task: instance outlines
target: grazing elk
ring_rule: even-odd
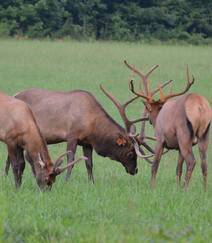
[[[187,84],[185,88],[182,92],[170,94],[165,96],[160,87],[160,99],[156,101],[153,98],[148,86],[148,81],[146,76],[139,71],[133,66],[125,62],[127,66],[141,77],[145,88],[145,94],[141,91],[137,92],[134,88],[133,79],[130,83],[130,90],[139,97],[143,98],[147,113],[148,113],[150,121],[155,128],[156,142],[154,162],[152,166],[152,174],[151,183],[153,187],[155,184],[156,176],[161,157],[164,147],[171,149],[175,149],[179,151],[179,155],[177,169],[177,183],[179,184],[181,179],[183,162],[185,159],[186,163],[185,188],[187,190],[189,182],[196,162],[192,150],[192,146],[198,143],[200,155],[202,172],[204,181],[204,189],[207,190],[207,168],[206,155],[209,139],[209,131],[212,115],[211,108],[208,101],[203,96],[193,93],[185,94],[194,82],[194,77],[191,81],[189,77],[188,66],[187,69]],[[177,97],[176,100],[172,98]]]
[[[31,111],[27,104],[22,101],[6,95],[0,92],[0,140],[7,145],[8,153],[8,163],[11,163],[13,171],[15,182],[16,187],[20,187],[22,180],[22,176],[25,166],[25,162],[23,152],[24,149],[30,158],[32,170],[35,175],[38,186],[42,189],[47,187],[51,187],[55,180],[56,176],[73,164],[69,164],[63,168],[59,168],[62,162],[63,155],[59,157],[55,164],[53,164],[48,152],[48,150],[45,141],[42,136]]]
[[[19,93],[15,97],[27,103],[30,107],[36,120],[42,134],[47,144],[53,144],[67,141],[67,150],[73,151],[73,153],[67,155],[67,161],[70,162],[74,160],[74,156],[78,144],[83,147],[83,154],[87,157],[86,164],[88,174],[88,178],[94,182],[94,179],[92,170],[93,166],[92,157],[92,153],[93,149],[100,155],[120,162],[125,168],[127,173],[134,175],[137,173],[137,153],[142,157],[148,159],[149,156],[144,154],[143,150],[138,145],[135,137],[130,134],[130,129],[134,123],[148,118],[144,118],[133,121],[129,121],[126,116],[125,110],[127,106],[137,98],[137,97],[132,98],[123,105],[120,105],[118,101],[115,102],[124,121],[126,129],[123,128],[112,119],[106,112],[91,93],[84,91],[56,92],[33,88]],[[71,166],[67,172],[66,181],[70,176],[72,168]],[[112,96],[102,88],[107,97]],[[7,163],[6,172],[7,174],[9,167],[9,163]],[[143,145],[147,147],[149,147],[145,144]]]

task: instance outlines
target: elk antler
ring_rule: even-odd
[[[56,176],[60,174],[73,165],[78,162],[82,160],[87,160],[88,158],[84,156],[81,156],[81,157],[69,163],[64,167],[63,168],[55,167],[54,168],[52,174]]]
[[[134,147],[137,155],[138,156],[142,158],[147,159],[151,157],[155,156],[155,154],[146,155],[142,149],[140,147],[137,142],[135,138],[133,138],[134,143]],[[150,161],[148,160],[146,161],[150,163]]]
[[[136,92],[138,91],[135,91],[133,80],[130,80],[129,83],[129,87],[130,91],[138,97],[141,97],[147,100],[151,99],[151,96],[146,95],[142,92],[144,91]]]
[[[160,86],[160,87],[156,89],[151,93],[153,97],[158,91],[161,91],[159,90],[170,84],[171,86],[173,81],[174,80],[169,80],[167,81]],[[170,92],[172,87],[172,85],[170,88]]]
[[[110,92],[106,91],[104,87],[101,84],[100,87],[103,92],[114,104],[117,108],[124,122],[127,132],[130,132],[130,129],[133,124],[141,121],[148,120],[148,118],[142,118],[131,121],[127,118],[126,111],[125,111],[127,106],[139,97],[137,96],[132,98],[126,102],[122,105]]]
[[[139,76],[142,79],[144,88],[144,93],[141,89],[141,92],[136,92],[134,88],[133,80],[130,80],[129,84],[129,88],[135,95],[143,98],[147,100],[148,101],[152,101],[152,97],[159,91],[160,91],[160,88],[158,88],[152,92],[149,90],[148,83],[148,78],[150,75],[159,65],[156,65],[151,68],[147,73],[148,74],[143,74],[142,72],[135,68],[135,66],[131,65],[125,60],[124,62],[126,66]],[[143,140],[145,128],[145,121],[143,121],[142,120],[140,136],[142,142]],[[170,80],[166,82],[160,87],[164,87],[172,82],[172,80]],[[143,117],[145,117],[147,112],[146,113],[146,109],[144,109],[143,113]]]
[[[142,79],[144,88],[144,90],[147,96],[150,94],[149,88],[148,85],[148,78],[153,71],[160,66],[158,65],[156,65],[151,68],[147,73],[148,74],[144,74],[136,68],[135,67],[135,66],[129,64],[129,62],[128,64],[126,60],[124,60],[125,65],[135,73],[139,75],[138,76]]]
[[[137,135],[136,136],[135,126],[134,128],[133,124],[140,121],[145,121],[149,119],[144,117],[133,121],[131,121],[127,118],[125,110],[126,110],[127,105],[128,105],[136,99],[139,97],[137,96],[133,98],[132,98],[126,102],[122,105],[120,103],[113,95],[104,89],[102,85],[100,85],[100,87],[101,89],[108,98],[111,99],[114,104],[118,109],[121,116],[125,124],[125,126],[129,136],[133,139],[133,144],[135,151],[137,155],[138,156],[145,159],[146,160],[150,163],[151,162],[147,159],[154,156],[154,154],[147,155],[143,152],[141,152],[141,148],[139,147],[138,143],[135,138]]]
[[[60,166],[63,162],[63,157],[68,154],[73,153],[70,149],[69,151],[67,151],[58,157],[56,161],[54,163],[54,168],[56,168]]]
[[[195,80],[193,75],[192,74],[192,79],[189,78],[189,73],[188,64],[186,70],[187,82],[186,86],[182,92],[170,94],[166,96],[167,95],[164,95],[162,91],[162,87],[161,86],[159,87],[160,91],[160,100],[164,102],[169,99],[173,97],[179,96],[182,95],[188,91],[193,84]]]
[[[138,97],[138,96],[147,100],[147,101],[151,101],[153,96],[159,91],[161,92],[161,89],[172,82],[174,80],[169,80],[164,83],[156,89],[151,93],[149,95],[145,95],[142,91],[140,92],[135,91],[133,80],[130,80],[129,83],[129,87],[130,91]]]

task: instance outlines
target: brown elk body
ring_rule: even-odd
[[[152,99],[151,93],[145,83],[147,89],[147,93],[135,92],[133,82],[132,80],[130,84],[130,88],[133,93],[145,99],[144,103],[151,123],[152,123],[155,129],[156,140],[155,155],[154,161],[152,167],[152,176],[151,183],[154,187],[157,172],[163,151],[164,147],[171,149],[175,149],[179,151],[178,163],[176,172],[177,174],[177,183],[179,184],[181,179],[183,162],[185,159],[186,165],[185,188],[187,188],[196,162],[192,150],[192,145],[198,144],[199,148],[204,185],[205,191],[207,187],[207,165],[206,156],[209,140],[209,130],[212,117],[212,112],[209,103],[206,98],[200,95],[191,93],[192,94],[185,94],[193,83],[195,81],[189,79],[188,68],[187,70],[187,77],[188,81],[185,89],[183,92],[172,94],[165,96],[161,89],[160,99],[156,101]],[[133,70],[135,68],[128,64],[128,67]],[[180,97],[173,98],[178,95]]]
[[[7,95],[0,93],[0,140],[7,145],[8,153],[8,158],[7,163],[11,163],[15,180],[16,187],[21,186],[22,176],[25,166],[25,162],[23,152],[25,150],[30,158],[32,169],[35,175],[37,183],[41,189],[47,186],[51,186],[55,179],[56,175],[60,174],[63,171],[59,168],[56,168],[51,159],[49,155],[47,147],[45,141],[42,136],[31,111],[29,107],[23,102]],[[61,161],[57,161],[58,163]]]
[[[119,125],[111,118],[97,101],[93,95],[88,92],[84,91],[58,92],[44,90],[35,88],[18,93],[15,97],[27,103],[31,108],[43,136],[48,144],[53,144],[63,142],[67,142],[67,150],[73,151],[73,154],[69,154],[67,160],[69,162],[73,160],[77,145],[81,145],[83,149],[84,154],[88,159],[86,165],[89,179],[94,180],[92,170],[93,166],[92,157],[93,148],[100,156],[105,156],[122,163],[128,173],[132,175],[137,174],[137,156],[133,145],[133,141],[129,136],[126,130]],[[68,179],[71,173],[72,168],[71,167],[67,173],[66,179]]]
[[[155,185],[155,179],[162,152],[164,147],[171,149],[175,149],[179,150],[179,156],[177,170],[176,169],[177,177],[177,183],[179,183],[181,178],[183,161],[186,160],[187,169],[185,179],[185,186],[187,187],[196,162],[192,150],[192,146],[198,143],[201,161],[202,173],[204,178],[205,190],[207,186],[207,168],[206,155],[209,139],[209,129],[212,115],[211,108],[208,102],[204,97],[197,94],[186,94],[175,99],[173,98],[167,101],[160,110],[156,111],[153,117],[150,112],[150,118],[152,123],[155,128],[155,133],[157,141],[155,152],[155,158],[152,170],[152,184]]]

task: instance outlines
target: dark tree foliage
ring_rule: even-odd
[[[57,38],[69,37],[75,39],[89,39],[112,40],[140,41],[157,39],[163,41],[177,40],[191,42],[197,44],[211,42],[212,34],[212,0],[112,0],[18,0],[4,0],[0,2],[0,36],[26,36],[32,38],[42,38],[44,37]]]

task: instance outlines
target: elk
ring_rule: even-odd
[[[150,122],[155,129],[156,141],[154,163],[153,161],[151,176],[151,184],[154,188],[156,181],[156,176],[158,168],[164,148],[165,147],[169,149],[174,149],[179,151],[179,155],[176,173],[178,186],[181,180],[183,162],[186,161],[186,171],[184,185],[185,189],[187,189],[196,162],[192,150],[193,145],[198,144],[201,161],[201,166],[204,184],[204,189],[207,190],[207,163],[206,159],[209,140],[209,131],[212,115],[211,107],[205,97],[193,93],[185,94],[190,88],[194,82],[194,76],[190,80],[188,66],[187,67],[187,83],[185,88],[182,92],[165,95],[164,94],[161,87],[159,85],[160,95],[159,100],[154,100],[151,92],[148,86],[148,77],[136,68],[125,61],[126,66],[140,76],[145,89],[145,93],[142,91],[135,91],[133,80],[130,81],[129,86],[131,92],[144,100],[144,104],[149,117]]]
[[[53,163],[48,152],[47,146],[42,136],[32,113],[29,107],[24,102],[4,94],[0,93],[0,140],[7,145],[8,155],[8,162],[6,163],[11,163],[13,171],[15,182],[16,187],[19,187],[21,185],[23,172],[25,167],[25,163],[23,151],[26,151],[30,159],[30,163],[38,185],[41,189],[50,188],[55,181],[57,175],[58,175],[73,165],[69,164],[63,168],[59,168],[62,162],[62,157],[66,154],[64,154],[57,159],[55,163]],[[73,162],[74,164],[83,158],[81,158]]]
[[[103,108],[91,93],[80,90],[65,92],[50,91],[34,88],[19,93],[14,97],[25,102],[29,105],[40,129],[41,133],[47,144],[53,144],[63,142],[67,142],[67,151],[71,150],[73,153],[67,153],[67,162],[69,163],[73,161],[77,146],[78,145],[82,146],[84,155],[88,159],[85,161],[89,180],[94,182],[92,154],[93,149],[100,155],[104,157],[108,157],[119,162],[124,166],[127,173],[134,175],[137,173],[137,154],[141,157],[147,159],[153,155],[146,155],[141,147],[139,147],[138,142],[131,129],[133,124],[140,121],[146,120],[149,118],[142,118],[131,122],[127,117],[125,111],[126,107],[138,97],[133,97],[123,105],[113,99],[125,124],[125,129],[115,122]],[[67,171],[66,180],[70,177],[73,166],[70,166]],[[8,160],[4,171],[7,175],[9,168],[9,162]],[[111,98],[111,96],[102,86],[102,89],[107,96]],[[147,148],[153,151],[147,144],[143,143]]]

